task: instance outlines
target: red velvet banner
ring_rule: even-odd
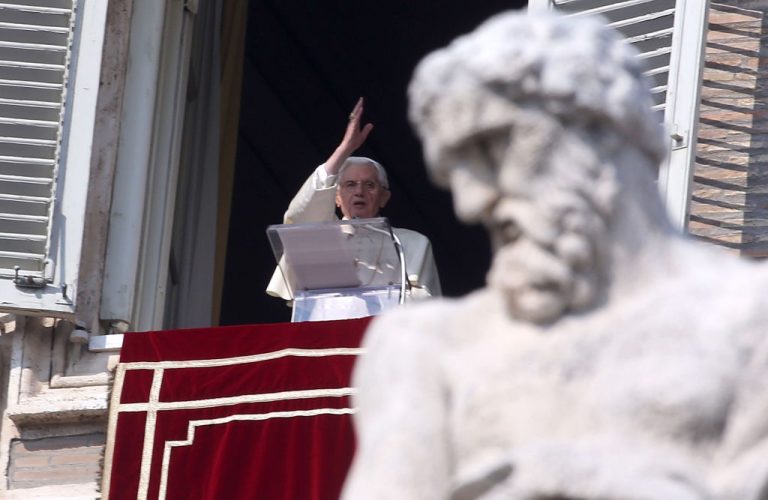
[[[105,462],[104,499],[283,499],[330,500],[338,498],[354,449],[350,403],[350,375],[368,319],[355,320],[245,326],[126,334],[116,375],[110,409],[109,433]]]

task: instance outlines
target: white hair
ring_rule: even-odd
[[[368,157],[356,156],[349,156],[340,168],[338,174],[338,178],[340,179],[344,171],[351,165],[366,165],[374,167],[377,172],[378,181],[384,189],[389,190],[389,185],[388,176],[383,166],[378,162]]]

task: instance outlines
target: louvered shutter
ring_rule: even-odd
[[[91,149],[106,5],[106,0],[25,0],[18,3],[0,3],[0,309],[68,313],[74,312],[74,305]]]
[[[651,81],[654,104],[670,135],[670,155],[659,171],[659,187],[674,224],[681,229],[685,227],[689,200],[692,169],[694,160],[705,31],[709,0],[529,0],[529,8],[551,8],[572,15],[598,14],[603,16],[637,48],[647,69],[646,74]]]

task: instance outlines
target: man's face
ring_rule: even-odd
[[[390,198],[390,192],[382,186],[379,181],[376,168],[367,164],[352,164],[345,169],[342,174],[336,196],[336,203],[346,218],[369,218],[378,216],[380,209],[384,207]]]

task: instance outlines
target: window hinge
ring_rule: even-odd
[[[20,288],[39,289],[44,288],[47,284],[45,277],[28,275],[20,275],[20,266],[14,266],[14,270],[15,272],[13,281],[16,286]]]
[[[675,150],[684,148],[688,146],[687,135],[688,137],[688,131],[680,131],[676,124],[670,135],[673,142],[672,149]]]
[[[60,297],[56,301],[57,304],[68,305],[72,305],[72,300],[70,296],[68,296],[68,291],[71,292],[69,289],[69,285],[63,282],[60,286]]]

